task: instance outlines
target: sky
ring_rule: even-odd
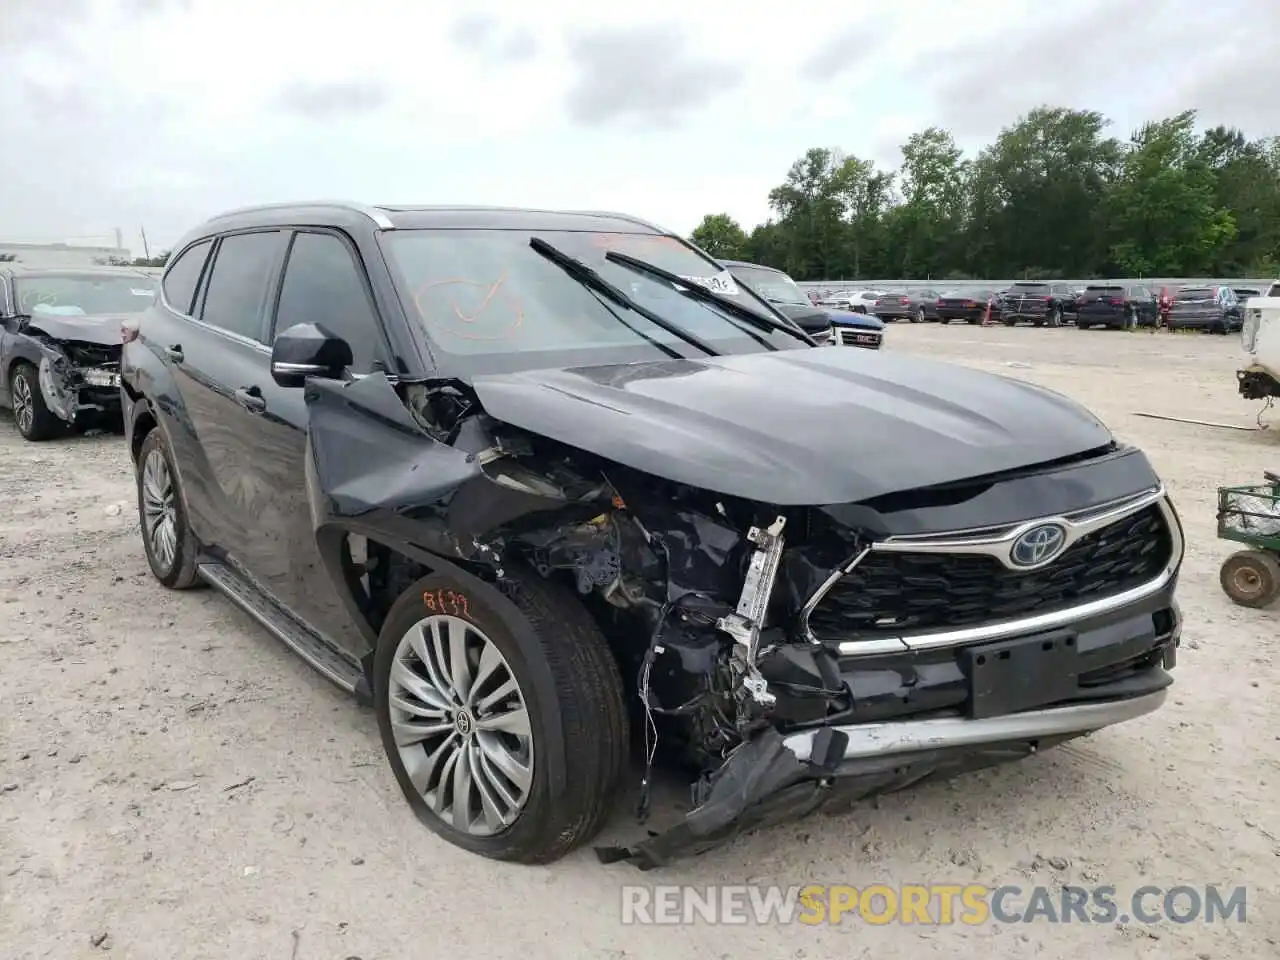
[[[708,213],[727,212],[747,228],[769,217],[767,195],[806,148],[827,145],[895,168],[905,136],[931,125],[949,128],[966,151],[976,151],[1028,110],[1043,103],[1102,111],[1122,138],[1143,121],[1197,108],[1205,125],[1234,124],[1251,136],[1280,135],[1280,1],[1274,0],[955,0],[815,0],[794,4],[651,0],[638,6],[573,0],[440,2],[432,0],[0,0],[0,240],[106,240],[120,227],[125,245],[140,255],[143,226],[154,254],[211,214],[253,203],[337,198],[376,203],[462,203],[627,211],[686,234]]]

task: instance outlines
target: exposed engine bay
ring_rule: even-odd
[[[6,338],[4,361],[7,369],[24,360],[37,368],[41,394],[49,411],[60,420],[72,425],[85,416],[120,414],[119,371],[121,351],[120,316],[60,315],[39,311],[24,320],[17,335]]]
[[[28,333],[44,347],[39,369],[41,391],[50,410],[64,422],[75,423],[79,415],[86,413],[106,413],[119,410],[119,345],[108,346],[80,341],[59,341],[46,336],[37,329],[29,329]]]
[[[606,635],[631,694],[643,735],[646,767],[636,811],[646,819],[652,762],[659,751],[692,769],[692,811],[679,825],[630,847],[599,850],[602,861],[627,860],[645,869],[722,843],[743,829],[806,812],[830,800],[834,771],[845,758],[845,736],[835,726],[962,710],[970,683],[954,650],[919,655],[893,649],[852,675],[832,638],[859,631],[882,642],[911,621],[928,626],[944,600],[926,594],[914,609],[900,603],[905,587],[898,569],[867,574],[890,577],[891,590],[867,579],[867,602],[846,592],[843,608],[815,609],[818,598],[863,560],[892,512],[918,517],[964,503],[972,516],[1007,521],[1009,478],[992,477],[929,495],[904,492],[843,510],[767,505],[673,482],[489,417],[472,387],[459,382],[390,385],[379,374],[356,383],[321,387],[310,398],[313,443],[344,389],[361,395],[359,405],[385,419],[410,413],[415,427],[434,441],[430,449],[453,467],[432,467],[441,487],[403,501],[407,510],[438,494],[437,507],[413,510],[437,539],[420,542],[502,589],[519,589],[511,573],[517,565],[572,586]],[[1141,635],[1111,632],[1114,660],[1098,660],[1096,683],[1145,683],[1162,690],[1179,630],[1176,610],[1165,595],[1152,600]],[[388,464],[376,483],[350,447],[321,482],[342,509],[355,515],[408,494],[408,475],[422,465],[423,447],[407,438],[402,464],[384,442],[377,450]],[[372,626],[422,570],[394,552],[371,542],[347,559],[360,583],[358,605]],[[1057,741],[1046,737],[957,758],[924,752],[919,769],[898,759],[870,761],[860,784],[862,794],[901,787],[943,768],[969,769],[1020,756]],[[1055,464],[1063,470],[1100,463],[1093,485],[1047,485],[1046,514],[1081,506],[1051,497],[1097,495],[1149,477],[1146,461],[1112,445]],[[1147,549],[1166,535],[1151,511],[1125,518],[1106,548],[1113,556],[1122,538],[1147,538],[1122,571],[1113,560],[1117,585],[1150,581],[1176,548]],[[783,741],[797,732],[810,732],[803,759]],[[1032,469],[1027,490],[1042,482]],[[348,445],[355,431],[340,429]]]

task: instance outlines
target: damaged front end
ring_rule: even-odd
[[[72,341],[61,341],[30,331],[42,348],[39,369],[39,385],[47,406],[54,415],[69,424],[73,424],[86,415],[120,415],[119,383],[120,346]]]
[[[377,373],[350,384],[314,381],[309,389],[312,498],[321,541],[360,527],[377,535],[379,513],[413,525],[413,543],[505,591],[522,575],[556,578],[573,587],[608,639],[645,734],[647,765],[660,751],[692,771],[692,810],[673,827],[630,846],[599,849],[600,858],[649,868],[715,847],[746,830],[917,782],[1013,759],[1156,709],[1164,698],[1181,624],[1172,595],[1182,550],[1180,525],[1146,460],[1137,451],[1115,447],[946,489],[895,494],[839,507],[771,505],[672,481],[494,418],[473,388],[458,381],[392,385]],[[379,613],[420,571],[396,571],[375,545],[371,554],[332,573],[353,588],[354,604],[376,632]],[[1030,530],[1064,530],[1061,555],[1020,570],[1010,556]],[[645,769],[637,812],[646,820],[651,769]],[[373,432],[350,420],[353,413],[397,428]]]

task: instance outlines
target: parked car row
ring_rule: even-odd
[[[936,289],[884,290],[842,290],[809,297],[818,306],[874,316],[884,322],[908,321],[913,323],[962,321],[975,325],[987,319],[1012,327],[1024,321],[1036,326],[1058,327],[1072,322],[1080,329],[1103,327],[1117,329],[1164,325],[1172,329],[1200,329],[1222,334],[1241,329],[1244,301],[1263,292],[1253,288],[1222,285],[1193,286],[1157,293],[1148,283],[1096,284],[1078,287],[1055,281],[1019,281],[1004,289],[959,289],[940,293]]]

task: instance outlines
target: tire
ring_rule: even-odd
[[[139,519],[145,555],[153,576],[165,587],[176,590],[190,589],[200,583],[197,570],[198,545],[187,520],[185,502],[167,442],[159,428],[153,428],[144,439],[139,452],[135,472],[138,500]],[[168,522],[171,539],[160,526]]]
[[[455,846],[492,859],[530,864],[553,862],[598,834],[609,812],[611,799],[628,756],[629,725],[620,673],[603,636],[575,594],[524,569],[508,569],[515,588],[511,598],[528,628],[528,634],[513,635],[494,608],[445,576],[431,575],[416,582],[395,602],[380,632],[373,668],[374,703],[383,745],[393,772],[410,807],[425,826]],[[470,668],[467,686],[485,658],[490,664],[489,679],[466,695],[454,696],[445,648],[453,649],[450,630],[465,634]],[[504,675],[516,684],[503,703],[518,707],[501,713],[490,703],[486,717],[470,701],[480,690],[493,697],[492,683],[505,688]],[[401,747],[396,729],[439,718],[440,729]],[[461,824],[454,822],[453,790],[460,770],[466,773],[467,810]],[[513,718],[523,711],[528,736],[504,733],[491,726],[497,716]],[[561,759],[566,775],[562,794],[552,797],[546,757]],[[529,663],[545,662],[554,683],[545,689],[535,683]],[[422,707],[428,700],[413,697],[410,688],[428,694],[448,709]],[[554,743],[548,732],[558,713],[562,736]],[[432,626],[440,632],[441,646],[432,642]],[[422,791],[415,785],[413,775],[425,780]],[[531,766],[526,787],[519,782]]]
[[[1225,593],[1237,604],[1253,608],[1269,606],[1280,594],[1280,562],[1274,554],[1260,550],[1244,550],[1234,554],[1225,561],[1220,570],[1220,583]]]
[[[47,405],[40,386],[38,368],[30,362],[22,361],[14,366],[10,376],[10,401],[18,431],[25,440],[32,442],[42,442],[68,433],[68,425],[54,414]]]

